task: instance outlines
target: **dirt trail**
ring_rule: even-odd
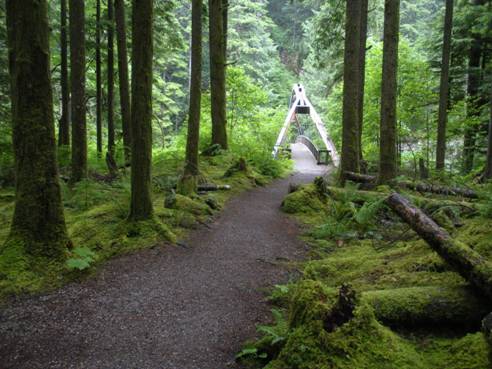
[[[297,239],[298,229],[295,223],[280,211],[279,206],[287,192],[288,182],[309,182],[325,168],[316,167],[309,153],[295,147],[293,155],[304,174],[298,173],[287,179],[276,181],[269,186],[248,191],[231,200],[220,215],[210,226],[194,230],[184,242],[187,247],[161,246],[112,260],[93,278],[80,284],[71,284],[51,294],[19,300],[0,311],[0,368],[60,368],[217,369],[238,368],[233,359],[244,342],[255,335],[255,324],[268,321],[270,307],[265,301],[265,288],[289,280],[291,272],[281,263],[301,258],[305,251],[305,245]]]

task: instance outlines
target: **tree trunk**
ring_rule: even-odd
[[[132,0],[132,39],[133,43],[132,56],[132,87],[131,126],[132,130],[131,181],[131,201],[129,219],[135,221],[148,219],[152,217],[153,209],[151,195],[151,171],[152,149],[152,77],[153,41],[153,0]]]
[[[345,49],[344,54],[344,77],[343,100],[343,122],[342,143],[341,164],[340,181],[343,185],[345,181],[344,173],[347,171],[359,172],[358,131],[359,120],[358,115],[360,73],[359,64],[361,13],[361,0],[346,1]]]
[[[209,0],[209,22],[210,68],[211,90],[211,107],[212,129],[212,145],[216,144],[220,145],[222,149],[228,149],[226,125],[226,97],[225,64],[225,52],[224,23],[222,0]]]
[[[446,136],[447,113],[449,97],[449,73],[450,65],[451,43],[453,20],[453,10],[454,0],[446,0],[446,5],[444,25],[443,43],[441,69],[439,103],[438,124],[437,135],[436,158],[436,170],[443,170],[445,166]]]
[[[491,90],[490,101],[490,113],[488,129],[488,138],[487,143],[488,141],[487,151],[486,166],[484,174],[485,179],[492,179],[492,92]]]
[[[22,245],[29,254],[63,259],[69,242],[65,224],[59,184],[57,163],[50,65],[48,8],[46,0],[6,0],[6,6],[12,111],[13,145],[15,161],[16,187],[15,206],[9,239],[4,247]]]
[[[72,114],[72,173],[71,182],[76,183],[87,176],[87,148],[86,125],[85,77],[85,11],[84,0],[69,0],[70,36],[70,50],[71,72],[71,92],[72,102],[71,106]]]
[[[115,148],[114,108],[114,27],[113,4],[113,0],[108,0],[107,5],[108,16],[107,29],[107,73],[108,93],[107,97],[108,129],[108,153],[114,160]]]
[[[366,50],[367,32],[368,6],[368,0],[361,0],[360,32],[359,66],[359,79],[358,110],[358,146],[360,166],[363,160],[362,141],[364,110],[365,77]]]
[[[468,64],[467,107],[467,115],[472,118],[480,115],[479,104],[480,97],[479,93],[480,83],[480,73],[482,49],[482,42],[480,34],[472,33],[470,36],[472,40],[471,41]],[[473,169],[475,150],[475,145],[477,128],[473,126],[469,127],[465,127],[463,156],[464,154],[463,171],[466,175],[468,173]],[[483,0],[474,0],[473,5],[476,6],[483,4]]]
[[[200,115],[201,93],[202,54],[202,0],[192,0],[192,29],[191,74],[190,95],[189,110],[188,129],[186,151],[186,160],[184,172],[184,176],[194,176],[198,175],[198,161],[199,137]]]
[[[398,51],[399,33],[399,12],[400,0],[385,0],[384,23],[383,67],[382,72],[381,107],[380,140],[380,157],[378,182],[383,184],[396,177],[397,170],[396,159],[396,116],[397,82]]]
[[[449,265],[472,285],[488,297],[492,299],[492,264],[488,260],[466,245],[458,241],[453,240],[447,231],[441,228],[418,208],[413,206],[404,196],[394,193],[385,199],[385,203],[403,219],[418,234],[428,243],[430,247],[440,255]]]
[[[61,98],[62,102],[61,111],[61,115],[59,125],[59,133],[58,146],[68,146],[70,142],[69,113],[69,98],[68,75],[68,57],[67,26],[67,0],[61,0],[61,27],[60,34],[61,56]]]
[[[120,95],[120,101],[122,120],[123,142],[124,145],[125,159],[128,163],[130,161],[131,145],[131,120],[130,97],[127,44],[125,8],[124,0],[115,0],[115,14],[117,38],[118,54],[119,89]]]
[[[96,139],[97,153],[100,158],[102,151],[102,91],[101,52],[101,0],[97,0],[96,3]]]

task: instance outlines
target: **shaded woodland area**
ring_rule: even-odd
[[[488,0],[208,0],[131,0],[7,0],[0,5],[0,304],[0,309],[20,299],[51,293],[70,283],[83,283],[96,277],[115,256],[136,255],[143,249],[174,247],[190,248],[183,240],[201,227],[220,229],[220,214],[230,198],[238,198],[245,191],[291,182],[280,209],[299,224],[302,234],[297,234],[308,250],[302,261],[277,259],[267,262],[291,270],[290,280],[267,288],[271,322],[250,322],[258,328],[232,360],[239,367],[278,369],[365,368],[488,368],[492,357],[492,1]],[[286,115],[291,87],[299,82],[306,89],[340,155],[340,166],[318,167],[326,173],[305,184],[313,173],[296,173],[294,143],[299,135],[308,136],[319,149],[325,145],[308,116],[295,115],[297,130],[291,129],[278,157],[271,154]],[[262,241],[262,228],[248,231]]]

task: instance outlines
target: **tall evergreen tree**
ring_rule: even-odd
[[[488,130],[487,149],[486,165],[484,173],[484,177],[487,179],[492,179],[492,91],[491,89],[490,98],[490,106]]]
[[[98,156],[102,155],[102,71],[101,48],[101,0],[96,0],[96,143]]]
[[[86,119],[85,80],[85,9],[84,0],[69,0],[70,39],[71,84],[71,94],[72,102],[71,106],[72,130],[72,173],[71,182],[75,183],[86,177],[87,173],[87,152]]]
[[[480,96],[479,92],[480,88],[481,71],[482,41],[481,34],[472,30],[470,35],[471,41],[469,52],[468,65],[467,98],[467,114],[471,119],[480,115]],[[465,174],[470,172],[473,168],[474,161],[477,130],[475,126],[465,127],[463,156],[464,154],[463,171]],[[473,6],[479,6],[484,4],[484,0],[473,0]]]
[[[125,155],[125,159],[128,163],[130,159],[131,137],[131,120],[130,95],[128,64],[126,26],[125,7],[124,0],[115,0],[115,16],[117,37],[118,57],[118,70],[119,82],[120,102],[122,121],[123,140]]]
[[[397,84],[398,54],[399,30],[399,12],[400,0],[385,0],[384,19],[383,63],[382,72],[381,104],[380,131],[380,152],[379,175],[378,179],[379,183],[385,183],[394,178],[397,174],[396,155],[396,120]]]
[[[226,79],[225,70],[226,66],[225,55],[225,42],[223,4],[223,0],[209,0],[209,28],[210,62],[211,96],[212,137],[212,144],[218,144],[224,149],[228,148],[226,123]]]
[[[114,160],[115,142],[114,112],[114,27],[113,4],[113,0],[107,0],[107,17],[108,15],[107,24],[107,79],[108,87],[107,100],[107,110],[108,148],[108,154],[112,161]]]
[[[15,207],[9,239],[4,247],[9,247],[10,242],[16,244],[21,243],[27,253],[54,258],[64,258],[68,241],[61,198],[56,157],[55,135],[50,65],[48,11],[46,0],[6,0],[12,113],[13,143],[15,159],[16,187]]]
[[[58,142],[59,146],[66,146],[70,144],[69,114],[69,97],[68,74],[68,57],[67,26],[67,0],[61,0],[60,4],[61,6],[60,32],[61,68],[61,115],[59,123],[59,137]]]
[[[446,0],[446,5],[444,25],[443,45],[442,52],[439,104],[436,155],[436,170],[443,170],[445,165],[446,137],[447,113],[449,97],[449,70],[450,66],[451,44],[452,29],[454,0]]]
[[[368,17],[368,0],[361,0],[360,30],[360,34],[359,65],[359,72],[358,107],[358,144],[359,158],[361,162],[363,160],[362,143],[363,128],[364,112],[364,103],[365,81],[366,48],[368,23],[367,25]]]
[[[359,120],[358,115],[360,72],[359,66],[360,38],[361,34],[360,30],[361,24],[361,0],[346,1],[345,49],[344,54],[344,76],[343,99],[343,116],[341,166],[340,178],[343,185],[345,178],[345,171],[359,172],[358,131]]]
[[[132,131],[131,180],[131,202],[129,219],[135,221],[149,219],[153,213],[151,194],[151,171],[152,149],[152,72],[153,50],[153,0],[133,0],[132,15],[132,39],[133,43],[132,54],[132,89],[131,124]]]
[[[184,174],[180,181],[179,191],[183,194],[190,194],[196,190],[196,177],[199,173],[198,162],[199,131],[200,123],[201,85],[202,63],[202,0],[192,0],[191,60],[190,94],[189,105],[188,125]]]

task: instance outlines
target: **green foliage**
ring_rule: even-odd
[[[71,250],[69,258],[66,261],[66,265],[69,270],[75,270],[73,269],[82,270],[89,268],[91,263],[95,260],[96,254],[90,249],[86,247],[77,247]]]

